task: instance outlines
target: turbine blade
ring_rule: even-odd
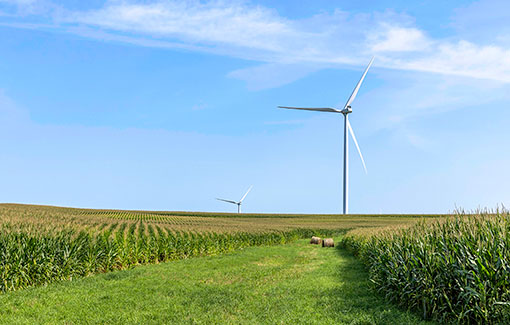
[[[218,200],[234,204],[238,204],[239,203],[234,201],[222,199],[220,198],[215,198]]]
[[[252,185],[241,199],[239,202],[239,203],[243,203],[242,202],[251,190],[253,186],[254,185]]]
[[[368,173],[363,156],[362,155],[361,151],[355,136],[353,130],[349,121],[347,121],[349,131],[352,137],[357,149],[361,159],[364,169],[366,174],[369,174]]]
[[[374,57],[372,57],[372,58],[364,72],[361,78],[353,91],[346,104],[344,108],[346,108],[351,105],[351,104],[354,100],[356,97],[359,90],[364,79],[374,60]]]
[[[328,112],[341,113],[341,111],[337,109],[333,108],[326,107],[320,108],[302,107],[294,107],[282,106],[278,106],[278,108],[292,109],[303,110],[317,111]]]

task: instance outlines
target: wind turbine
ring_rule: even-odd
[[[319,108],[301,107],[277,106],[280,108],[293,109],[317,111],[337,113],[342,113],[344,117],[344,148],[343,181],[343,214],[348,214],[348,143],[349,133],[350,133],[358,151],[366,174],[367,172],[366,166],[360,149],[352,128],[348,119],[348,114],[352,113],[351,105],[355,98],[367,73],[373,62],[374,58],[372,57],[361,78],[358,82],[351,95],[345,105],[343,109],[332,108],[328,107]]]
[[[250,186],[250,187],[241,199],[237,202],[235,201],[218,198],[215,198],[218,200],[230,203],[235,204],[238,206],[238,213],[241,213],[241,206],[243,201],[248,194],[251,190],[253,186]]]

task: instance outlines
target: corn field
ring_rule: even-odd
[[[371,280],[376,288],[390,300],[421,313],[425,319],[431,319],[442,322],[469,323],[510,323],[510,214],[505,211],[495,213],[480,213],[473,215],[460,215],[434,220],[422,221],[410,226],[353,230],[343,237],[342,245],[358,255],[368,268]]]
[[[134,224],[136,228],[140,222],[161,227],[164,231],[205,232],[225,233],[240,232],[260,232],[285,231],[298,228],[315,229],[350,229],[368,226],[372,227],[412,223],[417,220],[417,216],[371,216],[363,215],[359,216],[327,215],[301,215],[210,213],[185,212],[140,211],[83,209],[13,204],[0,204],[0,225],[5,224],[12,225],[19,229],[34,229],[38,232],[51,232],[57,229],[71,229],[75,231],[101,232],[112,227],[119,227],[123,224],[127,224],[127,229]]]

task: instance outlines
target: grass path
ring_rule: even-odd
[[[98,323],[118,324],[135,323],[140,324],[181,323],[214,324],[235,323],[298,324],[412,324],[420,322],[414,314],[399,310],[371,292],[366,272],[356,259],[339,249],[328,249],[310,245],[305,240],[289,245],[250,248],[223,256],[197,258],[135,268],[131,270],[105,274],[0,295],[0,323],[5,324],[63,323],[67,324]]]

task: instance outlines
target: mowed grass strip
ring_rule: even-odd
[[[373,293],[369,287],[368,276],[362,265],[353,257],[336,248],[322,248],[301,240],[291,244],[266,247],[253,247],[221,256],[197,258],[135,268],[131,270],[114,272],[76,280],[56,283],[45,287],[32,288],[0,295],[0,324],[60,323],[73,324],[91,323],[126,324],[192,323],[201,324],[237,323],[288,324],[415,324],[422,323],[416,315],[398,309]]]

